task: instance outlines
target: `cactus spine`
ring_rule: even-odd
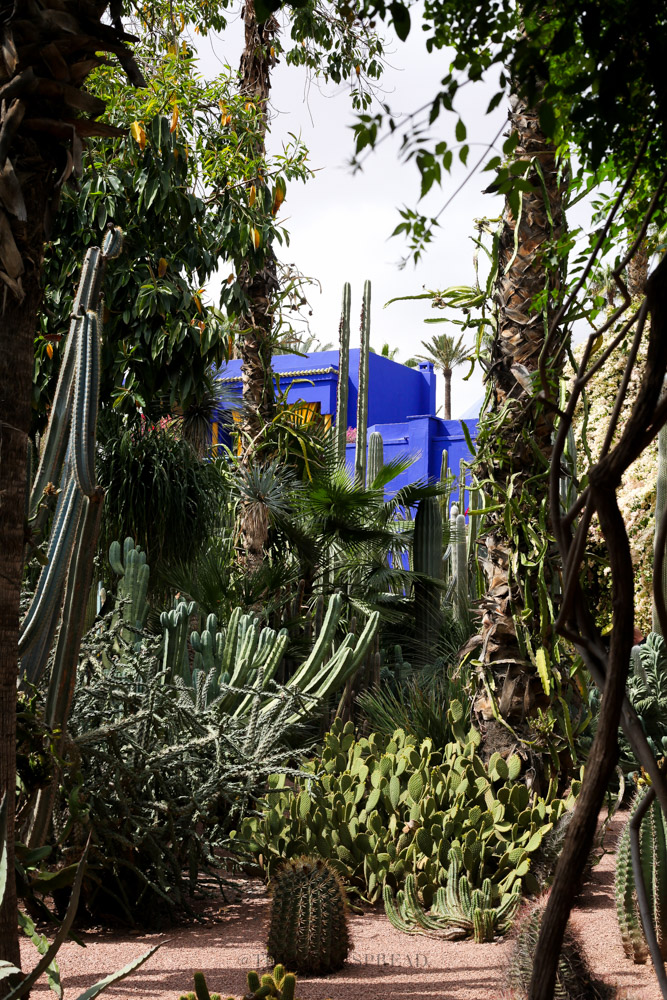
[[[384,463],[382,435],[376,431],[372,431],[369,437],[368,448],[368,473],[367,478],[368,486],[371,487],[377,478]]]
[[[663,957],[667,957],[667,826],[660,804],[656,798],[650,806],[641,823],[639,839],[641,867],[653,923]],[[649,954],[639,915],[631,857],[629,821],[620,838],[617,856],[615,890],[618,920],[624,949],[627,956],[638,964],[646,962]],[[631,817],[638,807],[643,794],[641,790],[632,805]]]
[[[339,330],[339,359],[336,408],[336,446],[339,463],[345,463],[346,453],[348,414],[349,368],[350,316],[351,294],[351,287],[349,283],[345,283],[343,288],[342,309]]]
[[[365,486],[366,480],[366,458],[368,415],[368,386],[370,334],[371,283],[367,280],[364,284],[363,300],[361,314],[361,343],[359,361],[357,416],[355,460],[355,481],[358,485]]]
[[[443,574],[442,554],[443,534],[442,519],[439,502],[436,498],[426,497],[419,502],[414,524],[414,571],[423,577],[416,580],[414,584],[416,637],[421,658],[428,660],[430,653],[438,639],[441,625],[440,604],[441,581]]]
[[[347,922],[347,907],[344,889],[336,872],[323,859],[303,858],[285,864],[276,875],[272,889],[273,894],[270,929],[267,947],[273,958],[301,972],[321,974],[340,969],[345,963],[349,949]]]
[[[466,523],[464,514],[457,514],[455,522],[455,535],[452,540],[454,559],[455,589],[454,594],[454,613],[458,620],[463,620],[467,614],[468,604],[468,567],[466,533]]]

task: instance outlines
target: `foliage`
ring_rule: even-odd
[[[433,363],[435,367],[440,369],[444,375],[451,375],[453,370],[465,361],[470,359],[470,349],[465,346],[463,334],[457,338],[452,335],[444,333],[432,337],[430,341],[422,341],[426,354],[416,356],[415,361],[425,360]],[[431,322],[444,321],[444,319],[431,320]]]
[[[273,959],[294,968],[298,973],[324,974],[338,970],[344,965],[349,951],[347,920],[347,904],[345,891],[338,874],[328,863],[320,858],[304,857],[287,862],[274,875],[271,882],[272,906],[267,950]]]
[[[330,861],[356,891],[372,902],[380,898],[384,882],[399,887],[408,873],[413,873],[426,908],[431,905],[436,886],[445,884],[452,847],[462,850],[463,870],[476,888],[488,877],[501,892],[509,892],[516,881],[531,893],[539,888],[531,872],[531,857],[570,802],[555,798],[555,779],[543,799],[519,782],[521,759],[513,755],[507,762],[495,753],[486,766],[476,753],[480,735],[474,730],[464,733],[462,706],[455,700],[447,711],[457,740],[436,751],[428,738],[421,743],[397,729],[391,738],[375,734],[355,740],[352,724],[337,720],[325,738],[322,752],[305,767],[311,775],[288,788],[282,777],[272,779],[273,796],[265,803],[263,816],[250,818],[242,825],[240,836],[270,875],[283,860],[314,852]]]
[[[574,933],[568,928],[565,935],[559,959],[554,995],[559,1000],[610,1000],[616,994],[613,989],[594,976],[589,966],[582,947]],[[527,913],[520,923],[515,943],[507,968],[507,984],[510,988],[512,1000],[526,1000],[529,993],[529,985],[533,970],[542,916],[544,907],[537,906]]]
[[[366,691],[359,695],[357,701],[371,732],[390,738],[397,727],[416,740],[417,745],[429,738],[436,749],[441,749],[453,740],[453,731],[443,707],[455,700],[465,702],[465,680],[453,670],[449,672],[440,661],[439,668],[429,675],[426,666],[415,672],[407,665],[410,672],[407,678],[397,683],[394,689],[386,683],[387,678],[381,674],[381,683],[378,688]]]
[[[163,575],[187,552],[188,560],[195,561],[206,545],[217,524],[219,511],[225,500],[224,484],[211,464],[200,459],[190,445],[180,436],[177,426],[167,422],[152,424],[147,419],[131,422],[115,413],[107,411],[100,421],[101,446],[97,453],[97,467],[99,479],[106,492],[100,544],[105,552],[112,540],[127,532],[142,546],[151,564],[159,566]]]
[[[655,633],[649,633],[644,643],[634,648],[631,663],[632,670],[627,682],[627,695],[637,714],[654,756],[658,759],[667,756],[667,646],[663,637]],[[620,740],[620,762],[624,770],[637,769],[637,763],[623,734]]]
[[[450,854],[451,858],[446,885],[437,888],[430,912],[426,913],[419,902],[413,874],[406,876],[404,889],[397,892],[395,902],[390,885],[385,885],[383,895],[385,910],[392,925],[402,932],[440,934],[449,940],[472,935],[476,943],[492,942],[497,934],[502,936],[508,931],[517,912],[521,901],[520,884],[515,883],[512,892],[500,895],[488,878],[484,880],[480,889],[471,889],[469,877],[460,873],[461,853],[459,849],[453,848]]]
[[[229,843],[229,828],[254,808],[271,772],[285,767],[284,735],[295,708],[295,696],[287,690],[278,706],[259,720],[254,713],[250,724],[212,706],[197,704],[178,686],[168,682],[159,660],[161,640],[140,632],[141,645],[123,639],[124,623],[110,615],[86,637],[72,713],[72,765],[66,773],[57,831],[67,859],[79,856],[86,831],[91,831],[90,867],[84,886],[83,905],[90,917],[119,917],[134,925],[140,913],[142,926],[157,926],[191,913],[190,897],[199,887],[200,873],[220,868],[214,850]]]

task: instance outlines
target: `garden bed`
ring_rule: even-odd
[[[111,1000],[174,1000],[191,987],[193,970],[204,970],[210,988],[225,996],[244,994],[246,970],[267,965],[264,953],[269,907],[263,884],[247,880],[240,900],[223,908],[216,923],[178,928],[168,935],[147,935],[140,933],[95,932],[82,935],[86,949],[69,942],[60,952],[60,967],[66,995],[72,997],[162,939],[166,943],[141,969],[104,994]],[[326,978],[299,978],[299,1000],[369,1000],[433,998],[440,1000],[502,1000],[505,967],[513,945],[510,940],[480,946],[469,941],[447,942],[426,936],[401,934],[390,925],[382,909],[349,917],[354,950],[344,971]],[[633,965],[623,954],[616,918],[613,888],[613,849],[626,816],[622,815],[613,820],[606,837],[607,852],[593,872],[572,916],[572,925],[580,935],[594,973],[619,987],[619,1000],[661,1000],[652,967]],[[48,989],[44,982],[34,989],[33,996],[47,997]],[[26,945],[26,962],[33,960]]]

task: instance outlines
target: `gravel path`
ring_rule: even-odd
[[[244,994],[247,969],[267,967],[263,946],[267,935],[268,904],[261,884],[250,882],[242,900],[223,909],[216,924],[178,928],[168,936],[103,932],[84,935],[86,949],[69,942],[61,950],[59,959],[66,1000],[71,1000],[98,979],[120,967],[162,939],[164,946],[139,970],[104,994],[111,1000],[176,1000],[182,992],[192,988],[192,973],[199,968],[205,972],[209,988],[227,996]],[[430,997],[439,1000],[505,1000],[502,985],[512,941],[481,945],[468,942],[444,942],[430,937],[402,934],[392,928],[381,909],[361,916],[350,916],[351,937],[355,947],[343,972],[324,979],[299,978],[300,1000],[407,1000]],[[651,966],[635,966],[624,957],[617,926],[613,893],[613,853],[606,854],[596,868],[571,920],[581,937],[595,973],[619,987],[619,1000],[660,1000],[660,994]],[[623,817],[613,820],[605,845],[611,850],[623,824]],[[49,988],[39,983],[31,995],[45,998]],[[33,961],[29,945],[25,945],[26,966]]]

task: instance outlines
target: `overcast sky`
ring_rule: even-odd
[[[399,303],[383,308],[389,298],[473,282],[472,237],[475,218],[499,216],[503,201],[482,193],[492,175],[475,173],[443,214],[439,236],[418,266],[397,267],[408,248],[402,237],[389,238],[399,220],[397,207],[417,205],[419,178],[415,165],[399,161],[399,138],[387,140],[365,160],[363,172],[353,174],[348,164],[353,153],[352,112],[348,86],[325,87],[307,79],[304,70],[280,64],[274,69],[272,96],[273,117],[268,151],[280,150],[289,133],[300,134],[310,151],[310,166],[318,172],[305,186],[295,182],[289,185],[282,213],[292,241],[282,257],[322,284],[311,288],[309,297],[312,306],[311,329],[321,342],[337,342],[342,284],[352,282],[352,347],[358,344],[358,320],[364,279],[372,281],[371,345],[379,351],[385,342],[398,349],[398,361],[420,352],[420,341],[448,328],[443,325],[424,325],[423,318],[435,314],[427,301]],[[406,115],[435,95],[440,79],[448,72],[451,52],[427,52],[416,15],[407,43],[391,40],[379,98]],[[484,112],[496,88],[491,83],[462,89],[459,110],[467,126],[472,166],[507,118],[503,106],[487,117]],[[242,45],[242,30],[238,17],[223,35],[197,41],[205,76],[214,76],[225,62],[237,68]],[[481,398],[481,380],[461,381],[466,369],[458,369],[453,379],[452,414],[456,419],[465,413]],[[426,214],[435,214],[470,170],[457,162],[442,186],[418,206]],[[444,115],[436,124],[440,135],[453,143],[456,116]],[[437,401],[442,404],[442,384]]]

